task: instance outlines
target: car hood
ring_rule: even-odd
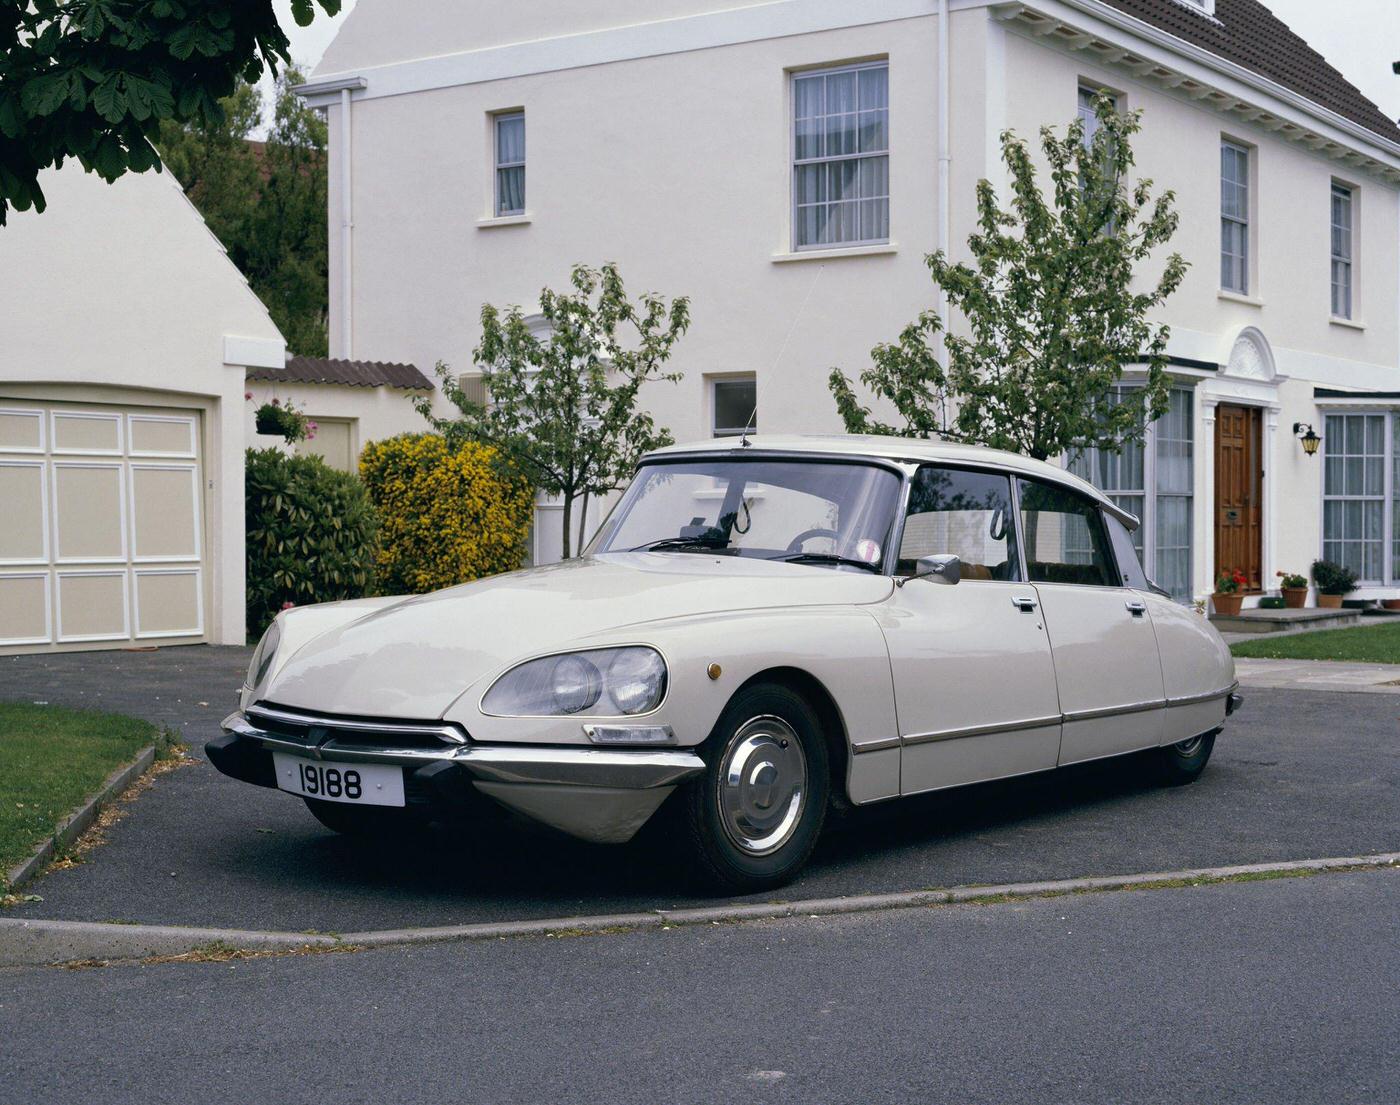
[[[617,553],[583,558],[498,576],[393,603],[321,633],[284,660],[260,698],[282,705],[338,714],[420,719],[441,717],[471,685],[523,659],[588,642],[589,638],[668,619],[729,611],[875,603],[887,599],[894,585],[889,577],[860,572],[697,553]],[[644,627],[631,639],[645,643]]]

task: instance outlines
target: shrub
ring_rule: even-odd
[[[371,502],[359,478],[330,468],[317,456],[289,456],[277,449],[247,450],[245,476],[247,581],[245,586],[249,632],[259,634],[287,604],[299,605],[360,597],[371,592],[376,545],[376,522]]]
[[[421,593],[519,568],[533,515],[534,493],[527,482],[507,468],[492,447],[468,441],[452,447],[441,434],[404,434],[369,444],[361,455],[360,472],[379,515],[381,524],[376,583],[381,594]]]
[[[1315,560],[1312,566],[1312,577],[1320,594],[1334,595],[1345,594],[1355,590],[1358,577],[1357,573],[1351,569],[1327,560]]]

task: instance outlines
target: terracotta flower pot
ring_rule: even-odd
[[[1284,587],[1281,591],[1286,607],[1292,609],[1305,608],[1308,594],[1308,587],[1296,588]]]
[[[1240,592],[1224,593],[1217,592],[1212,595],[1212,599],[1215,611],[1218,615],[1230,617],[1239,615],[1244,597]]]
[[[1382,599],[1382,608],[1389,610],[1400,610],[1400,598]]]
[[[1326,594],[1320,593],[1318,596],[1318,606],[1322,608],[1341,608],[1344,596],[1340,594]]]

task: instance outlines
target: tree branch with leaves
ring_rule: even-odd
[[[1040,459],[1095,448],[1117,452],[1167,409],[1169,383],[1165,373],[1170,328],[1148,318],[1179,286],[1188,265],[1177,252],[1166,256],[1156,282],[1141,283],[1137,270],[1169,242],[1179,225],[1172,190],[1153,197],[1151,179],[1128,183],[1134,162],[1130,139],[1140,128],[1140,112],[1119,113],[1112,99],[1102,94],[1095,103],[1096,127],[1087,141],[1083,120],[1074,120],[1062,134],[1042,127],[1039,146],[1048,166],[1049,194],[1045,195],[1029,147],[1009,130],[1001,135],[1002,158],[1010,178],[1010,205],[1004,209],[987,179],[977,183],[977,229],[967,239],[972,262],[952,263],[941,250],[925,259],[934,281],[966,323],[966,333],[951,332],[936,311],[924,311],[891,342],[876,346],[859,380],[875,397],[892,405],[900,421],[886,424],[871,414],[844,373],[833,368],[828,382],[847,431],[921,437],[935,436],[1014,451]],[[1132,388],[1120,402],[1109,402],[1125,363],[1147,368],[1142,388]],[[941,334],[945,352],[941,359],[936,345]]]
[[[569,292],[540,292],[541,333],[537,335],[517,305],[501,310],[487,303],[481,310],[482,336],[473,356],[482,373],[489,399],[483,406],[464,393],[454,372],[440,361],[435,369],[444,395],[459,410],[458,418],[435,417],[430,397],[415,401],[418,409],[448,440],[465,438],[495,446],[504,461],[518,468],[538,489],[563,499],[563,556],[572,556],[574,503],[619,489],[629,480],[642,454],[673,441],[668,431],[657,427],[651,414],[637,407],[644,383],[680,380],[681,374],[665,367],[690,321],[688,298],[642,294],[634,304],[614,263],[595,269],[580,265],[572,269]]]

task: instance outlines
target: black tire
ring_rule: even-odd
[[[417,831],[424,826],[424,819],[415,811],[405,808],[378,806],[361,806],[303,797],[306,806],[322,825],[339,834],[359,838],[370,838],[378,836],[390,836]]]
[[[1189,784],[1195,781],[1205,769],[1213,749],[1217,730],[1175,744],[1162,747],[1156,750],[1155,772],[1161,784],[1173,786]]]
[[[716,891],[749,893],[781,886],[793,878],[810,857],[823,825],[831,793],[828,748],[818,715],[803,697],[781,685],[759,684],[741,690],[730,702],[701,750],[707,770],[677,795],[685,842],[700,881]],[[726,786],[721,774],[738,759],[749,770],[734,773],[740,785]]]

